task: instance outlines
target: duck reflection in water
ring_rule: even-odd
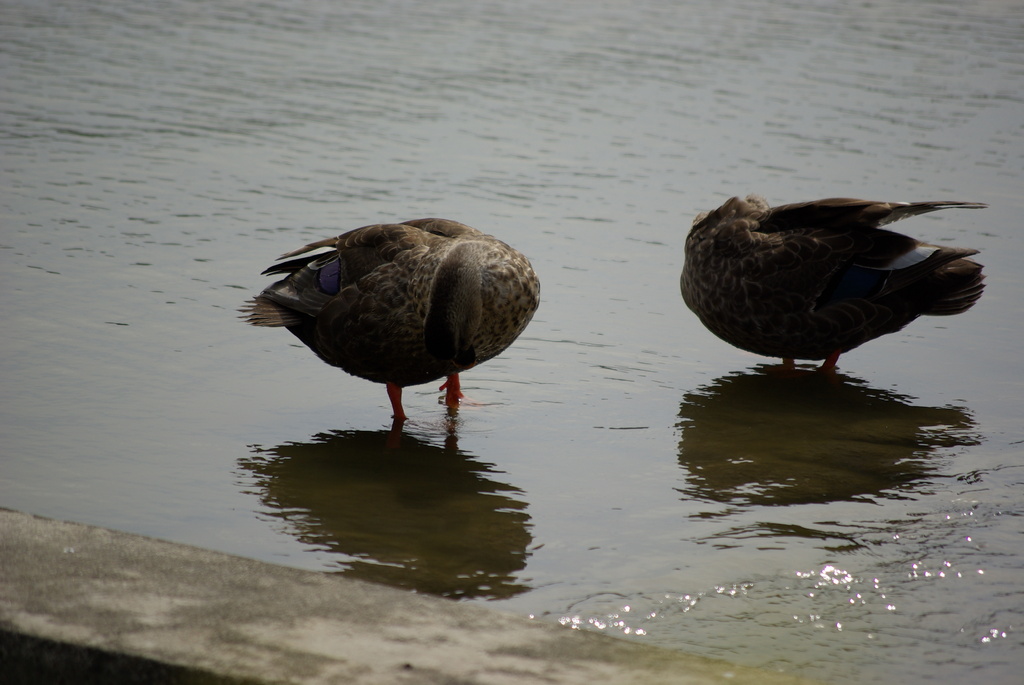
[[[768,506],[909,497],[922,480],[939,469],[933,458],[943,450],[980,442],[969,411],[955,406],[933,407],[913,405],[909,397],[867,386],[863,381],[840,373],[835,380],[819,374],[780,379],[769,365],[760,365],[749,372],[726,375],[684,396],[679,410],[679,459],[688,476],[681,492],[688,497],[737,507]]]
[[[288,443],[268,448],[253,446],[251,456],[240,461],[240,466],[254,484],[267,513],[284,521],[286,531],[305,543],[343,556],[343,575],[454,598],[508,598],[529,589],[515,575],[525,567],[532,538],[530,519],[520,490],[497,479],[500,472],[453,447],[452,438],[446,447],[435,446],[406,433],[399,449],[384,449],[387,431],[334,431],[317,435],[307,442]]]

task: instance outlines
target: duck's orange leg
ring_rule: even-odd
[[[464,396],[461,390],[460,380],[457,373],[448,376],[444,384],[438,389],[446,391],[445,400],[446,406],[452,409],[458,408]]]
[[[837,349],[828,355],[819,368],[819,371],[829,371],[835,368],[839,357],[842,351]]]
[[[402,396],[402,388],[399,386],[389,381],[386,384],[387,393],[393,409],[393,418],[396,423],[401,423],[407,420],[407,417],[402,406],[401,400]]]

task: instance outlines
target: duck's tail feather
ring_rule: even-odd
[[[261,295],[250,300],[238,310],[249,325],[268,327],[294,327],[303,323],[304,316],[298,312],[278,304],[266,297]]]
[[[898,202],[888,203],[889,214],[880,220],[879,225],[884,225],[910,217],[935,211],[954,208],[965,209],[980,209],[985,208],[989,205],[983,203],[959,201],[933,201],[929,202],[916,202],[908,203]]]
[[[928,281],[934,292],[944,293],[934,300],[924,314],[942,316],[959,314],[968,310],[978,301],[984,290],[984,276],[981,265],[970,259],[963,258],[952,262],[937,270]]]

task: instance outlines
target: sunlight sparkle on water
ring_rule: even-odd
[[[990,643],[998,639],[1005,639],[1009,635],[1007,630],[990,629],[986,635],[979,639],[981,643]]]
[[[585,619],[579,616],[562,616],[558,621],[561,625],[569,627],[574,630],[580,630],[586,624],[593,628],[603,631],[609,628],[619,630],[626,635],[634,634],[632,635],[642,636],[646,635],[646,630],[642,628],[635,628],[629,625],[616,614],[612,614],[605,617],[592,617]],[[626,607],[623,611],[628,611],[630,607]]]

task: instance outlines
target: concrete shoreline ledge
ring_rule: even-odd
[[[713,683],[780,685],[811,681],[638,644],[610,636],[566,628],[473,605],[421,595],[325,573],[294,569],[150,538],[0,509],[0,679],[5,683],[190,683],[295,683],[496,685],[530,683],[557,685],[596,682],[703,685]]]

